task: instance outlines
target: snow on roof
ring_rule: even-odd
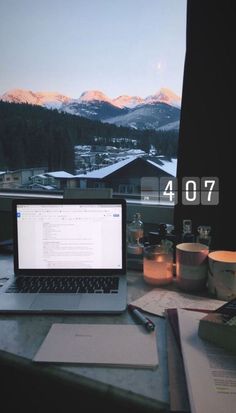
[[[0,175],[2,175],[6,173],[5,171],[0,171]]]
[[[30,178],[46,178],[48,177],[44,174],[36,174],[38,175],[34,175]]]
[[[159,163],[153,162],[155,161],[147,160],[147,162],[148,162],[154,166],[168,173],[173,176],[176,176],[177,168],[177,160],[176,158],[172,158],[171,161],[169,161],[163,158],[162,157],[159,161]]]
[[[29,186],[32,188],[40,188],[48,190],[53,190],[56,188],[50,185],[44,185],[36,183]]]
[[[131,156],[127,158],[126,159],[100,169],[89,172],[86,174],[82,174],[76,175],[76,178],[89,178],[102,179],[130,163],[131,162],[138,157],[136,156]]]
[[[131,149],[127,151],[127,154],[138,155],[145,155],[145,151],[144,151],[140,149]]]
[[[44,175],[49,176],[56,178],[72,178],[75,176],[67,172],[63,171],[57,171],[55,172],[49,172]]]

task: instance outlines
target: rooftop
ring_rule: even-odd
[[[131,156],[123,160],[118,162],[114,164],[89,172],[81,174],[76,175],[76,178],[101,179],[105,178],[106,177],[132,162],[140,156]],[[152,161],[153,160],[142,158],[144,159],[149,163],[155,167],[162,170],[172,176],[176,176],[177,163],[177,159],[173,158],[169,160],[163,157],[157,157]]]

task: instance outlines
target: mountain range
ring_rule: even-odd
[[[56,109],[60,112],[64,112],[88,118],[92,120],[96,120],[121,126],[130,127],[135,129],[178,130],[179,126],[181,99],[174,93],[166,88],[161,88],[158,92],[145,98],[134,96],[122,95],[113,99],[110,98],[100,91],[96,90],[86,91],[77,99],[66,96],[56,92],[34,92],[29,90],[15,89],[8,91],[0,96],[0,100],[11,103],[26,103],[34,105],[39,105],[51,109]]]

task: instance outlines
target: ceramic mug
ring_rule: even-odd
[[[208,254],[208,260],[209,261],[208,268],[208,287],[209,293],[217,297],[218,299],[228,301],[232,299],[236,298],[236,251],[214,251]]]
[[[177,282],[180,288],[186,291],[199,291],[205,288],[206,286],[208,271],[208,257],[209,249],[207,245],[199,243],[181,243],[176,246],[176,276]]]

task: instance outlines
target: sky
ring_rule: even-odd
[[[0,0],[0,95],[13,88],[29,89],[35,92],[39,91],[58,92],[77,99],[85,90],[100,90],[111,98],[125,94],[144,98],[155,93],[162,87],[167,87],[181,97],[186,41],[186,0],[20,0]]]

